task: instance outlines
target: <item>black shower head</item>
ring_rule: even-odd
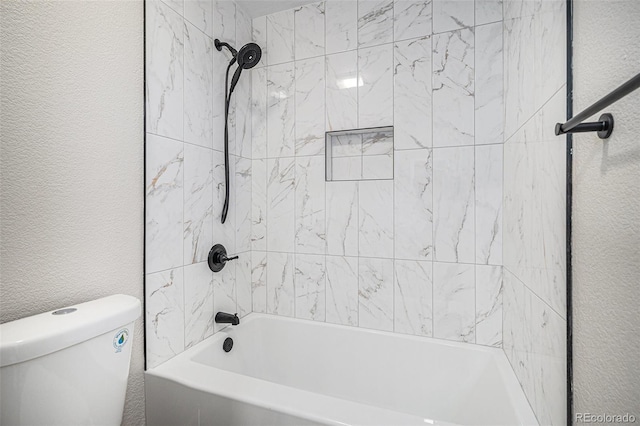
[[[219,39],[215,39],[214,43],[217,50],[221,51],[224,46],[231,52],[233,57],[237,62],[239,66],[245,69],[253,68],[258,63],[261,58],[262,52],[260,47],[254,43],[248,43],[242,47],[238,52],[232,46],[225,42],[221,42]]]
[[[232,78],[229,93],[232,93],[238,82],[243,69],[250,69],[257,65],[261,57],[261,49],[256,43],[248,43],[241,48],[234,57],[238,64],[238,66]]]
[[[255,67],[261,59],[262,52],[260,47],[255,43],[247,43],[237,52],[232,46],[225,42],[221,42],[219,39],[215,39],[214,44],[217,50],[221,51],[224,46],[232,53],[233,57],[229,65],[229,68],[234,62],[238,62],[238,67],[233,75],[229,92],[229,97],[235,88],[241,75],[242,69],[249,69]]]
[[[248,43],[241,48],[238,52],[236,56],[237,61],[239,66],[245,69],[250,69],[257,65],[257,64],[261,58],[262,53],[261,49],[257,44],[253,43]]]

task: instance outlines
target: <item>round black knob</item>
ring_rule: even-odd
[[[208,263],[209,267],[213,272],[217,272],[221,271],[224,267],[227,261],[238,259],[238,256],[227,257],[227,252],[224,246],[220,244],[215,244],[211,249],[208,255]]]

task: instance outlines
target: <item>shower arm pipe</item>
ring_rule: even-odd
[[[613,130],[614,122],[612,114],[606,113],[600,116],[599,121],[595,122],[583,123],[583,121],[619,100],[639,88],[640,88],[640,73],[639,73],[581,112],[573,117],[564,124],[557,123],[555,129],[555,134],[560,135],[568,133],[587,132],[591,132],[596,131],[601,139],[605,139],[609,137]]]
[[[220,41],[219,39],[215,39],[214,43],[216,48],[216,49],[220,51],[223,46],[227,48],[231,52],[233,57],[235,58],[237,54],[237,53],[236,49],[232,47],[229,43]]]

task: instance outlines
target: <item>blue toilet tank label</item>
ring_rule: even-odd
[[[116,350],[115,352],[117,353],[121,352],[122,349],[125,345],[128,340],[129,336],[129,330],[125,328],[126,329],[122,329],[116,333],[113,339],[113,345]]]

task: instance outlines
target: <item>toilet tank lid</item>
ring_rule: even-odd
[[[6,366],[26,361],[58,351],[122,327],[136,320],[141,315],[141,302],[136,298],[131,296],[118,294],[24,318],[0,325],[0,367]]]

